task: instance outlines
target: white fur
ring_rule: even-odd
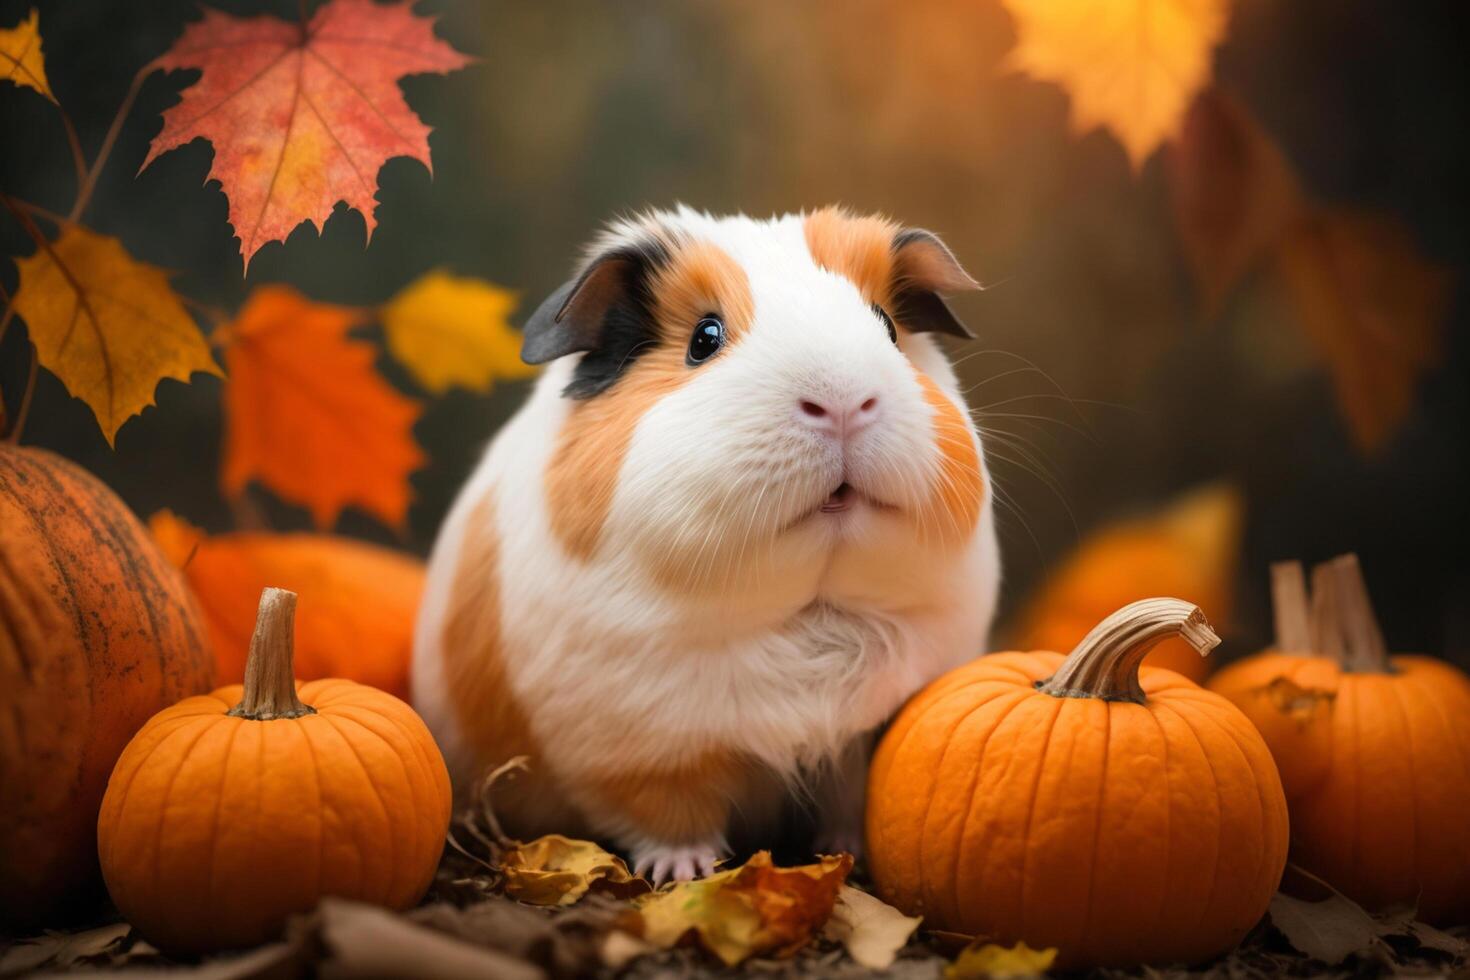
[[[710,750],[734,749],[770,769],[773,793],[836,760],[853,740],[881,723],[924,682],[984,651],[1000,574],[987,475],[981,516],[966,544],[920,545],[912,520],[931,501],[940,458],[915,364],[964,410],[953,372],[928,335],[906,335],[899,353],[852,283],[817,266],[807,250],[800,215],[762,221],[741,217],[720,219],[684,210],[614,227],[604,246],[651,220],[718,243],[747,272],[754,301],[754,327],[739,343],[694,369],[689,381],[654,406],[638,424],[594,559],[568,557],[549,528],[543,473],[572,402],[562,396],[577,356],[550,365],[522,410],[499,433],[449,515],[435,546],[416,638],[413,699],[444,749],[458,786],[498,760],[478,759],[464,746],[443,683],[439,639],[468,518],[488,491],[496,502],[503,656],[510,685],[545,756],[533,763],[553,774],[594,829],[632,848],[639,859],[681,869],[702,865],[724,840],[661,841],[582,794],[583,776],[690,762]],[[883,417],[844,452],[793,414],[800,398],[867,395],[879,397]],[[862,508],[846,515],[804,519],[844,477],[867,494],[898,506],[898,513]],[[649,569],[670,560],[691,573],[679,586],[659,585]],[[771,809],[771,799],[731,801],[747,815]],[[848,813],[838,834],[860,827]],[[850,787],[833,797],[854,805]]]

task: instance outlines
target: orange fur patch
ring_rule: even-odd
[[[974,437],[962,412],[931,378],[920,373],[918,377],[926,400],[934,411],[933,424],[934,438],[940,452],[939,470],[931,503],[921,515],[921,534],[937,536],[942,540],[964,541],[968,539],[978,520],[985,490],[979,456]]]
[[[496,814],[508,827],[546,827],[571,833],[579,821],[553,788],[550,778],[537,765],[540,753],[525,714],[508,685],[502,652],[500,591],[498,567],[499,544],[495,526],[495,503],[488,493],[468,520],[441,636],[441,650],[445,685],[464,738],[484,772],[522,754],[530,757],[530,772],[517,777],[512,792],[497,795]]]
[[[747,769],[738,757],[728,753],[710,751],[702,754],[692,762],[673,768],[610,774],[599,779],[589,788],[609,807],[648,834],[673,843],[703,841],[725,832],[729,819],[732,800],[738,798]]]
[[[817,265],[852,281],[866,300],[886,307],[890,302],[894,269],[893,242],[899,229],[896,224],[877,216],[856,217],[838,207],[827,207],[807,215],[804,220],[804,234],[808,248]]]
[[[691,378],[694,373],[685,362],[686,346],[695,323],[707,313],[718,313],[724,318],[728,337],[734,343],[749,330],[753,315],[753,301],[746,272],[723,250],[706,240],[680,244],[667,267],[655,275],[651,291],[656,298],[655,318],[662,338],[659,348],[640,355],[608,391],[574,405],[558,437],[558,445],[545,474],[551,529],[570,555],[586,560],[595,553],[613,498],[622,465],[638,422],[655,403]]]

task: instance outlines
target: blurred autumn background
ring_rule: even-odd
[[[1470,405],[1463,269],[1470,261],[1467,15],[1462,5],[1310,2],[1156,3],[1123,42],[1064,3],[1022,20],[1001,0],[519,3],[425,0],[440,39],[478,60],[462,70],[406,77],[401,91],[430,128],[433,171],[402,157],[382,167],[371,246],[362,215],[340,205],[320,233],[306,224],[243,259],[219,184],[206,181],[214,149],[197,139],[139,169],[193,72],[147,74],[81,222],[122,240],[135,260],[165,269],[218,353],[241,312],[291,295],[363,313],[311,312],[351,320],[393,391],[404,431],[344,421],[329,439],[351,457],[395,456],[343,510],[315,499],[303,455],[327,438],[303,420],[269,437],[270,473],[230,473],[222,449],[230,402],[252,385],[246,366],[157,385],[157,405],[120,425],[113,448],[93,412],[41,369],[21,442],[58,451],[99,475],[142,517],[166,508],[205,531],[320,528],[422,554],[482,447],[519,403],[528,384],[509,359],[480,378],[436,381],[386,349],[383,306],[436,269],[493,286],[477,300],[515,324],[565,277],[577,248],[607,216],[653,204],[766,215],[838,202],[937,230],[988,290],[955,302],[980,339],[954,352],[985,432],[999,494],[1010,623],[1079,548],[1104,549],[1096,578],[1118,580],[1160,540],[1223,581],[1228,658],[1261,646],[1270,635],[1266,564],[1358,551],[1391,645],[1470,661],[1470,533]],[[0,30],[23,23],[37,5],[50,85],[92,158],[138,68],[165,53],[199,12],[193,0],[0,2]],[[60,115],[42,95],[0,82],[0,191],[64,216],[77,193],[77,175]],[[20,318],[0,343],[0,390],[13,420],[30,374],[30,337]],[[297,2],[222,0],[212,5],[235,15],[299,17]],[[0,214],[0,253],[20,259],[38,250],[20,221]],[[290,385],[254,393],[279,412]],[[15,293],[17,265],[3,262],[0,285]],[[1150,70],[1117,72],[1117,58]]]

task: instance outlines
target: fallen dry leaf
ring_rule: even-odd
[[[301,681],[337,676],[372,685],[406,700],[415,616],[424,584],[424,566],[418,559],[386,548],[338,536],[309,533],[235,532],[209,537],[169,511],[155,513],[148,524],[166,557],[183,571],[203,613],[215,655],[219,685],[241,683],[261,592],[267,585],[289,589],[303,598],[296,618],[295,675]]]
[[[1381,943],[1382,932],[1378,923],[1356,903],[1337,893],[1322,901],[1310,902],[1279,893],[1270,901],[1269,912],[1271,921],[1293,947],[1313,958],[1329,965],[1337,965],[1355,953],[1364,952]]]
[[[14,301],[16,311],[25,321],[41,364],[56,375],[71,393],[91,407],[110,446],[123,423],[153,403],[155,388],[164,377],[187,381],[194,372],[221,374],[197,325],[174,292],[164,271],[135,260],[117,239],[68,224],[56,241],[17,261],[20,278]]]
[[[1304,204],[1299,182],[1284,153],[1239,101],[1215,89],[1206,89],[1190,106],[1179,139],[1171,146],[1165,159],[1173,214],[1185,254],[1209,312],[1216,312],[1227,294],[1271,253],[1288,227],[1299,218]]]
[[[131,930],[127,923],[116,923],[74,933],[49,932],[44,935],[19,941],[0,952],[0,977],[8,977],[46,969],[51,970],[67,968],[87,960],[110,955],[118,949]]]
[[[225,388],[225,437],[222,484],[226,496],[237,497],[254,478],[286,500],[307,506],[317,526],[331,527],[343,507],[354,504],[393,527],[403,526],[410,498],[408,476],[425,461],[411,434],[421,406],[392,389],[373,369],[377,348],[347,335],[365,316],[360,310],[312,302],[287,286],[269,286],[256,289],[234,323],[222,330],[229,381]]]
[[[1302,329],[1317,349],[1331,374],[1337,401],[1358,446],[1368,452],[1380,447],[1411,413],[1419,378],[1439,360],[1452,288],[1451,274],[1426,260],[1405,226],[1395,218],[1378,213],[1320,210],[1294,225],[1277,252],[1277,266],[1298,314]]]
[[[872,970],[884,970],[891,966],[897,955],[918,928],[922,918],[906,916],[891,906],[866,892],[844,884],[840,890],[831,916],[821,932],[824,937],[841,943],[856,962]]]
[[[593,842],[572,839],[554,833],[523,844],[518,843],[504,850],[500,856],[500,867],[505,879],[505,893],[510,897],[529,904],[546,906],[574,904],[593,888],[623,898],[630,898],[652,892],[652,886],[644,879],[633,874],[621,858],[611,854]]]
[[[1218,628],[1229,623],[1232,612],[1243,508],[1239,492],[1227,484],[1211,484],[1180,495],[1153,513],[1108,524],[1086,536],[1075,551],[1061,562],[1020,611],[1012,647],[1069,652],[1098,622],[1123,605],[1147,595],[1173,595],[1198,604]],[[1197,680],[1206,675],[1206,661],[1182,640],[1172,639],[1159,644],[1148,655],[1144,663],[1175,670]]]
[[[209,176],[220,181],[246,265],[265,242],[284,239],[302,221],[325,222],[338,200],[361,212],[372,237],[378,171],[390,157],[409,156],[430,166],[428,128],[408,106],[397,83],[406,75],[450,72],[471,62],[433,34],[433,19],[413,15],[411,0],[385,4],[364,0],[327,0],[304,25],[266,16],[241,19],[209,8],[153,66],[164,70],[199,69],[202,75],[164,115],[163,129],[152,141],[143,169],[164,152],[201,137],[214,144],[214,161]]]
[[[975,944],[968,947],[945,969],[945,980],[966,980],[1020,978],[1044,975],[1056,959],[1059,950],[1052,948],[1033,950],[1022,941],[1011,947],[993,944]]]
[[[442,394],[455,385],[485,393],[497,378],[510,380],[532,376],[538,369],[520,360],[521,337],[507,319],[518,301],[515,293],[475,278],[457,277],[441,270],[427,273],[394,296],[383,308],[382,319],[388,349],[430,393]]]
[[[1470,942],[1417,920],[1415,910],[1411,908],[1389,909],[1373,915],[1317,877],[1292,868],[1328,893],[1328,898],[1318,901],[1307,901],[1279,892],[1272,900],[1269,910],[1271,922],[1295,949],[1328,965],[1338,965],[1354,954],[1370,953],[1381,954],[1390,951],[1383,941],[1387,937],[1410,937],[1422,947],[1462,959],[1470,955]]]
[[[0,79],[33,89],[55,104],[56,100],[50,88],[45,73],[38,10],[32,8],[28,18],[13,28],[0,29]]]
[[[851,855],[825,856],[816,864],[789,868],[774,867],[769,853],[761,850],[740,867],[692,881],[675,884],[637,901],[638,915],[629,919],[629,928],[652,946],[668,950],[690,935],[729,967],[757,954],[789,956],[806,944],[831,916],[838,892],[853,864]]]
[[[442,901],[422,906],[407,914],[413,921],[479,945],[487,946],[532,962],[556,976],[581,976],[605,961],[605,941],[616,935],[638,942],[615,928],[619,919],[627,911],[625,904],[604,896],[594,896],[573,907],[560,907],[553,910],[534,908],[497,895],[483,896],[461,908]],[[625,944],[613,943],[614,954]]]
[[[1136,171],[1160,144],[1178,134],[1187,106],[1211,76],[1213,50],[1227,32],[1230,0],[1175,0],[1166,4],[1149,0],[1001,0],[1015,21],[1016,45],[1002,67],[1059,85],[1070,97],[1073,130],[1080,134],[1102,126],[1118,138]]]
[[[460,940],[414,923],[376,906],[330,897],[323,900],[317,910],[321,937],[332,957],[321,966],[321,977],[387,977],[454,978],[493,977],[502,980],[542,980],[547,973],[533,964],[501,952]]]

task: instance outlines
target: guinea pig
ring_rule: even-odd
[[[989,479],[980,437],[935,333],[969,336],[941,296],[978,287],[935,234],[833,208],[765,220],[712,216],[682,208],[614,222],[593,242],[575,275],[540,306],[523,326],[523,360],[548,365],[525,404],[496,435],[438,533],[415,637],[412,699],[441,745],[461,795],[483,772],[517,755],[529,756],[529,773],[495,798],[496,815],[513,836],[556,832],[611,840],[657,882],[708,874],[738,830],[756,844],[792,798],[815,810],[818,850],[859,850],[870,736],[919,686],[985,650],[1000,574]]]

